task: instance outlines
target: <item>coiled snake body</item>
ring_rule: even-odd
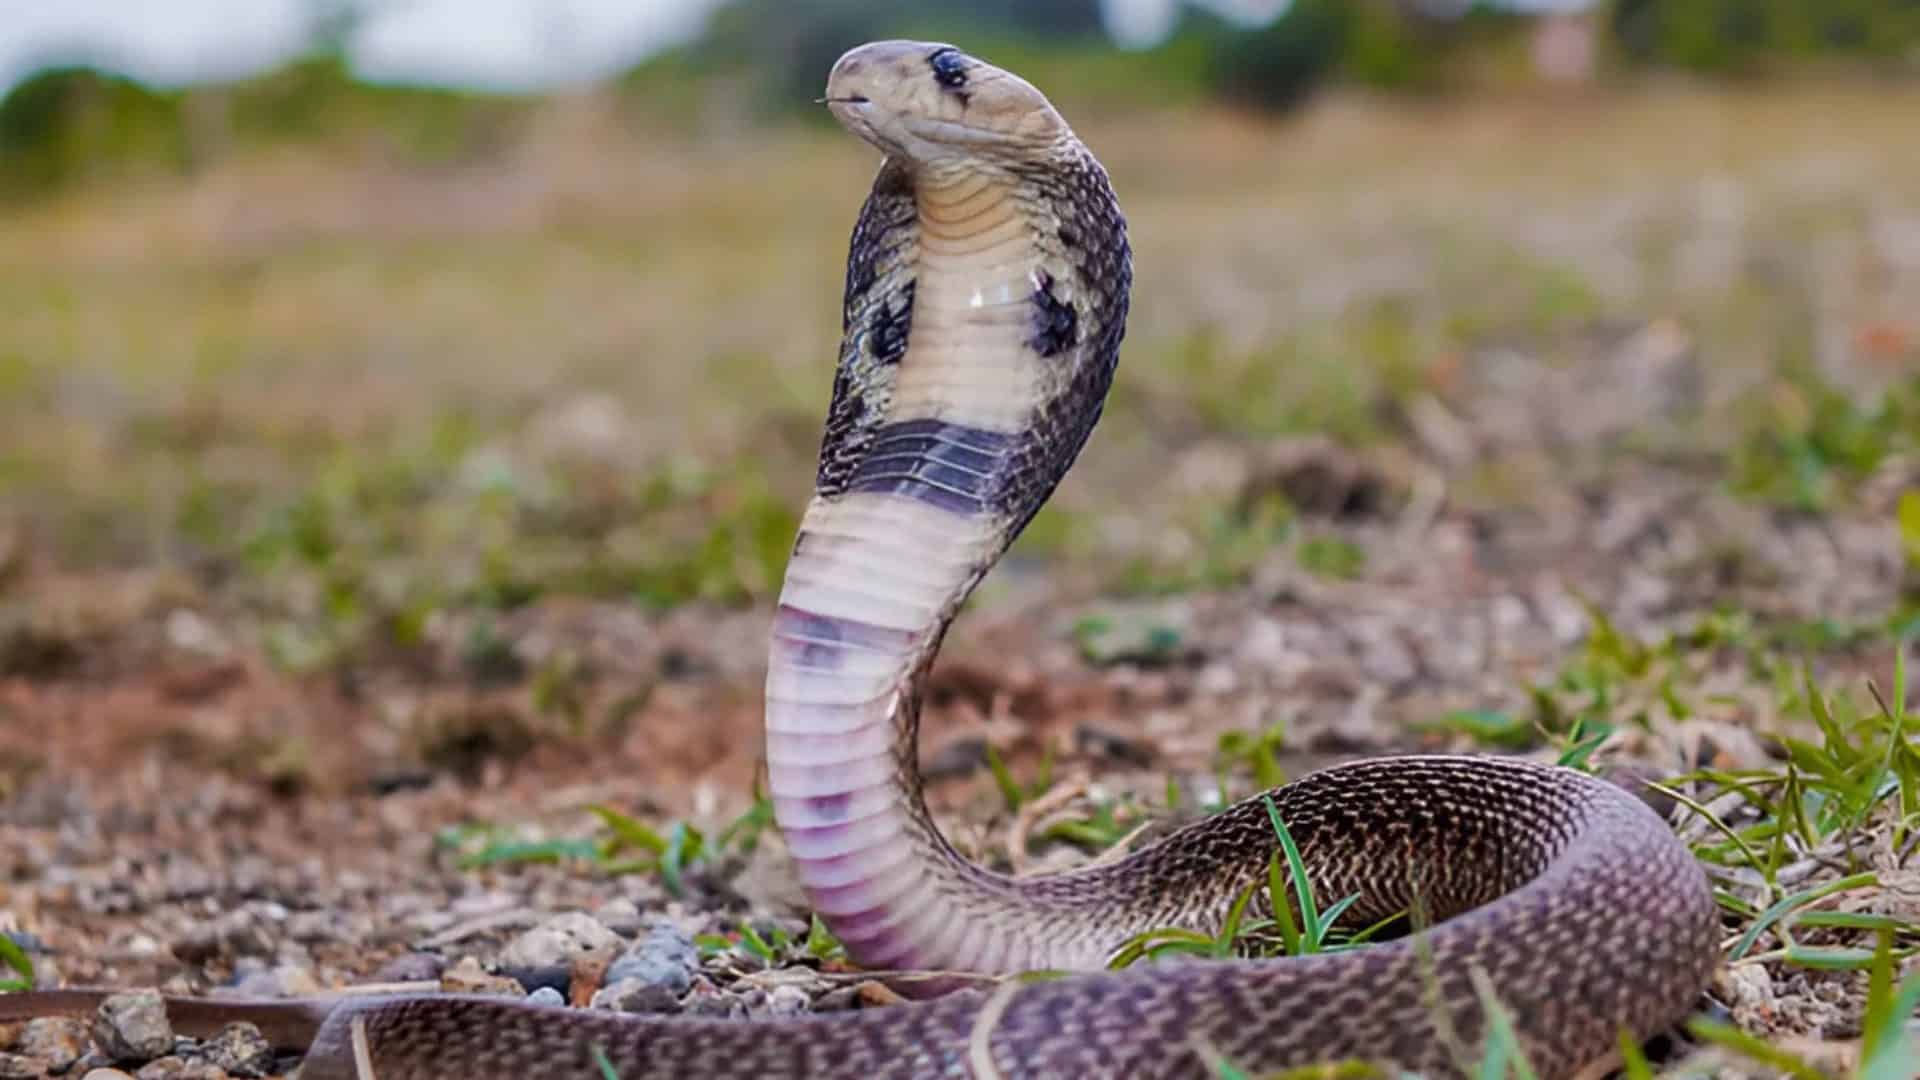
[[[1098,969],[1129,936],[1164,925],[1217,929],[1235,895],[1265,877],[1275,840],[1264,803],[1243,802],[1110,865],[1018,880],[968,864],[939,834],[922,800],[915,754],[920,684],[957,609],[1060,481],[1092,431],[1112,378],[1126,317],[1132,270],[1124,223],[1104,170],[1039,91],[1017,77],[944,45],[893,40],[852,49],[832,69],[826,100],[838,120],[887,156],[853,232],[845,288],[845,333],[812,500],[799,531],[776,616],[766,688],[767,761],[776,816],[814,907],[862,965],[1000,973]],[[1504,1006],[1535,1069],[1559,1077],[1608,1054],[1622,1033],[1641,1039],[1686,1013],[1717,957],[1715,908],[1702,870],[1656,815],[1626,791],[1576,771],[1510,759],[1435,756],[1377,759],[1325,770],[1271,792],[1322,897],[1359,896],[1344,918],[1362,926],[1418,904],[1433,928],[1387,944],[1286,959],[1148,965],[950,995],[924,1004],[767,1022],[655,1019],[471,997],[375,998],[286,1003],[176,1003],[176,1018],[257,1019],[294,1042],[314,1035],[303,1073],[310,1079],[601,1077],[600,1054],[620,1077],[1207,1076],[1219,1059],[1253,1071],[1352,1058],[1435,1075],[1457,1075],[1476,1061],[1487,1029],[1487,994]],[[0,998],[0,1017],[69,1010],[86,995],[61,992]]]

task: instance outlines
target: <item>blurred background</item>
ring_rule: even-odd
[[[721,689],[751,721],[766,609],[806,496],[837,343],[845,239],[877,161],[810,103],[840,50],[878,36],[943,38],[1022,73],[1049,93],[1111,170],[1133,228],[1139,280],[1119,385],[1093,448],[982,599],[1245,595],[1264,605],[1294,582],[1407,588],[1404,523],[1451,519],[1482,540],[1498,533],[1505,567],[1572,567],[1571,544],[1637,491],[1706,492],[1777,522],[1832,512],[1890,522],[1920,433],[1920,3],[1913,0],[1033,0],[984,3],[776,0],[0,0],[0,702],[16,775],[94,762],[46,733],[181,726],[172,750],[300,780],[342,717],[366,723],[377,757],[429,759],[641,722],[682,684]],[[1772,589],[1749,606],[1825,640],[1908,622],[1885,573],[1848,584],[1807,577],[1798,549],[1728,534],[1663,581],[1643,615],[1711,608],[1734,582]],[[1467,707],[1500,695],[1464,677],[1439,696]],[[1074,631],[1096,664],[1106,653],[1098,619]]]

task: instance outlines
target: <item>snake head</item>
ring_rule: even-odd
[[[1038,89],[1019,77],[943,43],[891,40],[863,44],[843,54],[830,71],[824,100],[841,124],[891,157],[929,171],[958,171],[987,162],[1010,165],[1043,156],[1072,134],[1065,121]]]

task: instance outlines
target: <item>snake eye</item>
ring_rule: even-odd
[[[939,85],[950,90],[957,90],[967,84],[966,57],[958,50],[951,47],[944,47],[931,54],[928,58],[928,62]]]

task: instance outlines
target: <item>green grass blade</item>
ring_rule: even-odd
[[[35,974],[33,960],[26,950],[5,933],[0,933],[0,962],[17,974],[19,978],[0,981],[0,991],[7,992],[29,990],[34,986]]]
[[[986,748],[986,759],[989,770],[1006,806],[1009,811],[1017,811],[1024,801],[1022,791],[994,746],[989,743]]]
[[[1877,875],[1871,872],[1856,874],[1788,895],[1775,903],[1759,916],[1746,930],[1728,955],[1728,960],[1738,960],[1746,954],[1760,935],[1786,914],[1796,908],[1840,892],[1877,884]]]
[[[1299,955],[1303,952],[1301,931],[1296,922],[1292,906],[1288,901],[1284,882],[1280,869],[1284,853],[1277,852],[1270,856],[1268,876],[1269,897],[1277,927],[1282,939],[1283,949],[1286,955]]]
[[[1348,896],[1330,906],[1321,914],[1321,936],[1315,939],[1312,944],[1314,951],[1319,951],[1319,947],[1324,940],[1325,932],[1338,922],[1339,917],[1360,898],[1360,894],[1356,893]]]
[[[669,846],[668,841],[657,832],[636,819],[612,807],[602,804],[597,804],[587,808],[598,816],[620,844],[649,852],[657,856],[665,855]]]
[[[1653,1080],[1654,1074],[1639,1042],[1627,1031],[1623,1029],[1618,1035],[1618,1046],[1622,1061],[1622,1069],[1625,1080]]]
[[[1738,1053],[1756,1062],[1772,1067],[1801,1080],[1831,1080],[1825,1074],[1796,1055],[1774,1047],[1761,1038],[1751,1035],[1734,1026],[1703,1017],[1695,1017],[1686,1024],[1687,1029],[1695,1038]]]
[[[1218,958],[1224,958],[1232,955],[1234,946],[1239,936],[1241,924],[1246,908],[1259,887],[1257,881],[1241,891],[1232,904],[1220,934],[1214,940],[1214,955]]]
[[[1491,983],[1484,971],[1476,967],[1469,973],[1487,1018],[1487,1042],[1478,1071],[1481,1080],[1504,1080],[1510,1070],[1517,1080],[1537,1080],[1537,1076],[1524,1054],[1511,1015],[1498,1000]]]
[[[1306,937],[1317,940],[1322,935],[1321,920],[1315,905],[1312,887],[1299,851],[1270,795],[1263,795],[1262,799],[1285,856],[1293,879],[1294,891],[1300,907],[1302,931]]]

